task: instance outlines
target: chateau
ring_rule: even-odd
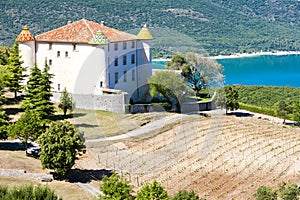
[[[73,94],[80,95],[100,95],[115,93],[126,92],[134,100],[140,100],[144,98],[148,78],[151,76],[151,64],[152,60],[151,43],[153,38],[150,32],[145,25],[137,35],[127,33],[105,26],[104,22],[97,23],[84,19],[74,22],[69,21],[66,25],[50,31],[34,36],[29,30],[26,25],[16,39],[19,44],[20,55],[22,56],[23,66],[30,68],[35,64],[40,68],[44,67],[46,62],[50,67],[50,73],[54,74],[53,80],[53,92],[58,93],[65,88]]]

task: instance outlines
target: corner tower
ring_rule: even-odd
[[[19,49],[21,57],[23,61],[23,62],[22,66],[30,68],[34,65],[35,61],[35,39],[34,37],[29,30],[27,26],[28,25],[25,25],[22,30],[21,32],[16,39],[16,40],[19,44]]]
[[[152,75],[152,43],[153,37],[151,33],[148,29],[146,23],[137,35],[138,40],[137,41],[137,78],[137,99],[139,99],[143,101],[147,99],[148,97],[149,91],[148,80]]]

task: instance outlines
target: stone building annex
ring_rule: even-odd
[[[114,111],[118,102],[122,104],[131,98],[134,100],[141,100],[145,97],[147,86],[147,81],[151,74],[151,65],[152,61],[151,42],[153,38],[150,32],[145,25],[137,35],[127,33],[106,26],[103,22],[97,23],[84,19],[74,22],[69,22],[64,26],[58,28],[35,36],[30,32],[26,25],[16,39],[19,44],[20,55],[22,56],[23,66],[30,68],[36,63],[39,68],[44,68],[45,60],[50,67],[50,73],[54,74],[53,80],[53,85],[54,99],[58,99],[59,93],[65,88],[73,94],[77,107],[81,108],[109,110]],[[128,94],[124,96],[124,92]]]

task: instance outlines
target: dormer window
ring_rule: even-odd
[[[60,51],[57,51],[57,57],[60,57]]]

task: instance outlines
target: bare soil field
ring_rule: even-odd
[[[18,178],[0,176],[0,184],[4,184],[10,187],[21,185],[31,184],[35,185],[40,184],[47,184],[51,188],[55,190],[58,196],[64,199],[73,200],[86,199],[91,200],[95,198],[90,194],[78,186],[76,184],[64,181],[53,181],[48,183],[44,183],[40,181],[31,180]],[[42,169],[41,162],[38,160],[30,157],[26,157],[24,151],[12,151],[0,150],[0,169],[8,169],[25,170],[29,173],[45,173],[46,175],[50,171]]]
[[[92,156],[83,164],[113,170],[125,176],[138,188],[146,181],[151,182],[155,179],[163,184],[170,195],[175,194],[180,189],[194,190],[199,196],[208,199],[253,199],[253,195],[259,186],[264,185],[276,188],[282,180],[289,184],[299,182],[300,164],[300,128],[282,125],[265,119],[260,119],[250,116],[238,117],[234,115],[226,116],[219,113],[210,117],[195,115],[187,116],[173,126],[166,129],[162,128],[148,136],[130,138],[125,140],[100,142],[87,149]]]

